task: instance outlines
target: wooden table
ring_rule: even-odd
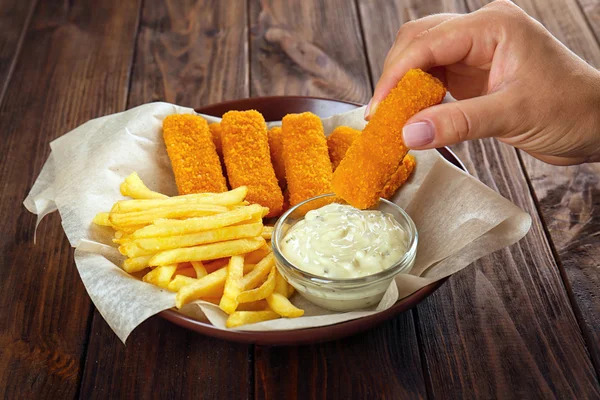
[[[441,289],[414,309],[361,335],[320,345],[274,348],[230,343],[194,334],[155,317],[142,324],[123,345],[95,310],[76,272],[72,252],[56,214],[41,222],[34,245],[35,217],[21,205],[50,151],[49,142],[87,120],[160,99],[186,106],[199,106],[230,99],[270,95],[311,95],[361,102],[368,102],[386,53],[402,22],[436,12],[469,12],[483,5],[486,0],[301,0],[197,1],[161,0],[0,0],[0,217],[2,229],[0,247],[0,397],[13,398],[254,398],[339,398],[343,399],[406,398],[600,398],[600,164],[554,168],[490,139],[453,147],[472,174],[531,214],[534,226],[521,242],[486,257],[452,277]],[[565,44],[596,67],[600,66],[600,0],[524,0],[516,2],[546,26]]]

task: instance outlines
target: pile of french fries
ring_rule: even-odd
[[[143,274],[143,281],[171,291],[176,292],[176,307],[180,308],[196,299],[215,303],[228,314],[227,327],[234,327],[284,317],[290,318],[302,316],[304,311],[294,306],[289,300],[293,290],[276,268],[270,242],[272,227],[263,225],[263,218],[270,210],[257,204],[250,204],[245,200],[247,188],[241,187],[222,193],[191,194],[171,197],[149,190],[136,173],[131,173],[120,186],[121,193],[133,199],[116,202],[110,211],[97,214],[93,222],[98,225],[112,227],[115,231],[113,241],[119,245],[119,251],[127,257],[122,266],[126,272]]]

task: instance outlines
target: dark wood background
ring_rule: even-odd
[[[49,153],[49,142],[87,120],[158,99],[194,107],[230,99],[269,95],[312,95],[359,102],[368,101],[388,49],[399,27],[406,21],[437,12],[470,12],[487,3],[483,0],[65,0],[0,0],[0,227],[0,397],[11,398],[266,398],[271,399],[342,398],[508,398],[600,398],[600,164],[561,168],[549,166],[491,139],[453,147],[473,175],[533,215],[533,228],[521,242],[482,259],[456,275],[418,307],[363,334],[339,341],[309,346],[276,348],[235,344],[205,337],[175,326],[159,318],[148,319],[123,345],[95,310],[77,274],[70,247],[55,213],[40,224],[36,246],[32,241],[36,218],[21,205]],[[596,67],[600,66],[600,0],[521,0],[516,2],[576,53]]]

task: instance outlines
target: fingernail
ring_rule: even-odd
[[[366,120],[370,113],[370,110],[372,99],[368,102],[368,103],[365,109],[364,118],[364,120],[365,118]]]
[[[422,122],[417,122],[404,126],[403,131],[403,137],[405,145],[410,148],[415,147],[419,147],[424,146],[430,143],[434,140],[435,135],[435,131],[434,127],[432,123],[428,121]]]

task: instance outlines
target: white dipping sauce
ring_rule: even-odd
[[[282,241],[281,250],[286,259],[301,270],[318,276],[335,279],[348,279],[362,277],[382,271],[397,263],[407,251],[408,243],[408,235],[391,214],[375,210],[360,210],[351,206],[333,203],[307,213],[304,219],[298,222],[289,229]]]

